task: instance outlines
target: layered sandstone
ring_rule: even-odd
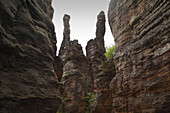
[[[115,59],[116,75],[113,79],[110,85],[112,91],[113,99],[113,112],[120,113],[129,113],[127,112],[135,113],[139,112],[146,113],[168,113],[170,110],[169,106],[170,88],[170,81],[169,77],[170,73],[170,37],[169,39],[170,34],[169,30],[170,26],[170,1],[168,0],[123,0],[111,0],[108,14],[110,26],[115,39],[116,46]]]
[[[53,24],[51,20],[52,16],[49,15],[50,10],[52,10],[47,8],[50,7],[51,9],[51,4],[47,4],[43,0],[1,0],[0,3],[0,65],[0,112],[3,113],[50,113],[54,113],[56,112],[61,101],[58,95],[58,81],[53,68],[53,62],[55,57],[56,45],[56,39]]]

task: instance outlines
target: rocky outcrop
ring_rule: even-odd
[[[90,65],[88,61],[84,55],[83,54],[82,48],[80,44],[79,45],[77,40],[73,40],[75,41],[70,41],[70,46],[69,46],[65,49],[65,53],[63,54],[61,58],[63,61],[64,62],[63,75],[61,82],[63,83],[63,99],[64,103],[61,107],[59,111],[67,113],[84,113],[86,110],[86,106],[87,102],[86,100],[86,96],[88,92],[92,92],[93,87],[91,78]]]
[[[104,45],[105,26],[105,16],[103,11],[101,11],[97,18],[98,20],[96,26],[97,27],[96,32],[96,37],[94,40],[90,40],[87,45],[86,47],[87,57],[88,57],[91,64],[92,76],[93,77],[94,91],[96,95],[96,98],[95,98],[90,111],[92,113],[110,113],[112,109],[112,96],[110,90],[109,85],[112,79],[115,75],[114,68],[114,62],[112,61],[106,61],[106,58],[104,54],[106,51]]]
[[[68,28],[70,28],[67,26],[70,26],[67,20],[68,19],[67,17],[71,18],[70,17],[69,15],[65,15],[63,21],[64,19],[64,36],[61,48],[60,47],[60,51],[62,51],[62,54],[60,54],[60,58],[62,59],[63,65],[63,75],[61,79],[61,83],[64,85],[62,87],[63,89],[61,93],[63,99],[63,103],[60,107],[59,110],[60,112],[69,113],[85,113],[87,103],[86,96],[88,92],[92,92],[93,88],[91,76],[90,65],[89,61],[87,59],[83,53],[81,45],[79,44],[77,40],[71,41],[69,39],[68,41],[70,32]]]
[[[65,51],[64,51],[66,47],[70,46],[69,45],[70,39],[70,26],[69,22],[70,20],[70,16],[66,14],[65,14],[63,18],[64,28],[63,36],[63,40],[59,51],[59,56],[62,56],[63,55]]]
[[[58,81],[56,76],[54,72],[53,63],[55,55],[56,45],[56,40],[53,23],[50,18],[53,16],[48,15],[50,4],[46,4],[43,0],[1,0],[0,3],[0,65],[0,112],[3,113],[37,113],[54,113],[56,112],[61,101],[58,95],[58,91],[57,89],[58,85]]]
[[[170,36],[169,30],[170,26],[169,22],[170,18],[170,0],[129,0],[111,0],[108,14],[110,26],[115,39],[116,45],[115,59],[116,75],[113,79],[110,85],[112,91],[113,99],[113,111],[117,113],[129,113],[127,112],[135,113],[139,112],[146,113],[168,113],[170,110],[169,106],[170,88],[170,81],[169,77],[170,73],[169,67],[170,59],[170,40],[169,36]]]
[[[86,53],[89,60],[91,64],[92,73],[92,77],[94,86],[94,92],[98,92],[97,86],[96,83],[96,77],[99,72],[100,72],[98,68],[98,67],[103,61],[107,61],[106,60],[104,53],[106,52],[104,45],[104,41],[105,27],[105,15],[103,11],[101,11],[97,18],[98,20],[97,19],[96,29],[97,27],[96,32],[96,38],[94,39],[90,39],[92,40],[88,41],[86,48]]]

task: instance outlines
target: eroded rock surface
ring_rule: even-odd
[[[112,61],[106,61],[106,58],[104,54],[106,51],[104,45],[105,26],[105,15],[103,11],[102,10],[98,16],[97,15],[96,33],[96,37],[94,40],[90,40],[87,45],[86,48],[87,56],[91,64],[92,77],[93,77],[94,90],[96,97],[94,100],[93,104],[92,104],[90,112],[93,113],[110,113],[112,109],[112,95],[110,91],[109,85],[112,79],[115,75],[114,70],[114,62]]]
[[[62,51],[62,54],[60,54],[60,58],[62,59],[63,65],[63,75],[61,79],[62,84],[63,84],[62,88],[63,88],[62,92],[61,92],[63,100],[64,103],[60,106],[59,110],[60,112],[69,113],[85,113],[86,109],[87,102],[86,97],[87,93],[93,91],[93,86],[91,76],[90,64],[88,60],[84,54],[83,53],[81,45],[78,42],[78,40],[70,41],[69,36],[70,36],[70,32],[68,28],[68,26],[70,26],[67,20],[64,19],[68,19],[67,17],[71,18],[70,17],[69,15],[65,15],[63,20],[64,22],[64,36],[61,48],[60,47],[60,51]]]
[[[54,113],[56,112],[61,101],[58,95],[58,91],[57,89],[58,85],[58,81],[56,76],[54,72],[53,63],[55,55],[56,47],[56,39],[53,24],[51,20],[52,16],[48,15],[49,6],[51,9],[51,4],[47,4],[41,0],[1,0],[0,3],[0,65],[0,112],[3,113],[37,113]]]
[[[65,48],[69,46],[70,40],[70,26],[69,22],[70,20],[70,16],[66,14],[65,14],[63,18],[64,28],[63,35],[63,39],[59,52],[59,56],[62,56],[64,54],[65,50]]]
[[[170,105],[169,101],[170,93],[170,81],[169,77],[170,73],[170,37],[169,39],[170,34],[169,30],[170,26],[170,0],[123,0],[111,0],[108,14],[110,26],[115,39],[116,44],[115,61],[116,71],[116,75],[110,84],[112,92],[113,98],[113,112],[120,113],[125,113],[129,112],[134,113],[140,112],[145,113],[166,113],[170,112]]]
[[[98,67],[100,72],[97,75],[97,79],[96,77],[97,81],[96,79],[97,86],[99,90],[95,99],[92,105],[91,109],[91,113],[111,113],[112,109],[113,98],[112,95],[109,84],[110,84],[111,81],[115,75],[114,61],[110,60],[111,61],[106,61],[99,65]]]
[[[107,61],[106,60],[104,53],[106,52],[104,45],[104,41],[105,29],[105,15],[103,11],[101,11],[99,15],[97,17],[96,32],[96,38],[94,39],[90,39],[92,40],[88,41],[86,48],[86,53],[89,60],[91,64],[92,76],[94,87],[94,92],[98,92],[98,90],[96,84],[96,77],[99,72],[100,72],[98,68],[98,67],[103,61]]]
[[[58,79],[58,81],[61,81],[61,79],[63,75],[63,62],[59,56],[56,56],[54,59],[54,60],[53,64],[55,73]]]

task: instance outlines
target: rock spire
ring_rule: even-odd
[[[105,25],[105,21],[106,23],[104,11],[101,11],[97,17],[97,20],[96,29],[97,27],[96,32],[96,37],[104,37],[105,33],[105,28],[106,30]]]
[[[65,14],[63,18],[64,28],[63,35],[63,39],[59,53],[59,56],[61,56],[64,52],[65,47],[69,46],[70,38],[70,26],[69,22],[71,17],[69,15]]]

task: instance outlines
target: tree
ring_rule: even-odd
[[[115,45],[110,46],[112,47],[106,47],[106,51],[105,55],[108,61],[111,60],[113,60],[114,56],[115,49]]]

